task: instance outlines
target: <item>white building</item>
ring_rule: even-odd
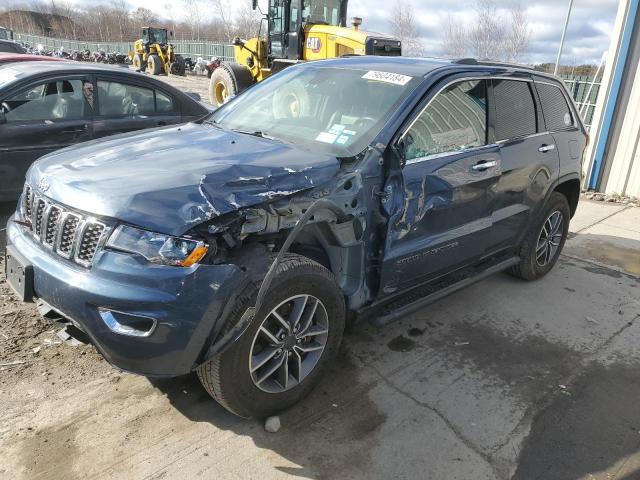
[[[640,0],[621,0],[614,28],[606,67],[590,134],[590,143],[583,166],[585,176],[583,188],[613,194],[640,197],[640,12],[639,8]]]

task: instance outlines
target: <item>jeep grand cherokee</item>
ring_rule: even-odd
[[[150,376],[175,376],[195,371],[210,394],[229,410],[244,417],[268,415],[293,405],[312,389],[337,351],[346,323],[366,316],[381,325],[501,269],[529,281],[546,275],[557,261],[579,198],[581,161],[588,137],[574,105],[559,79],[521,67],[469,61],[360,57],[301,64],[287,69],[230,101],[204,121],[114,137],[48,154],[30,168],[18,210],[8,224],[7,273],[10,284],[26,302],[35,299],[85,331],[109,362],[124,370]]]

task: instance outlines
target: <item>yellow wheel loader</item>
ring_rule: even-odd
[[[299,62],[335,58],[348,55],[373,55],[400,56],[402,49],[401,41],[392,37],[359,30],[362,20],[356,17],[352,18],[352,28],[347,27],[347,0],[269,0],[268,11],[265,16],[268,26],[266,40],[259,37],[248,40],[234,39],[234,62],[224,62],[212,73],[209,90],[211,103],[218,106],[223,104],[230,98],[257,82],[261,81],[270,75]],[[253,9],[257,9],[257,0],[253,0]]]
[[[145,27],[142,31],[142,38],[135,42],[132,58],[132,64],[137,71],[141,71],[145,70],[150,74],[154,75],[165,74],[185,75],[186,70],[184,58],[180,55],[175,55],[174,48],[168,41],[167,29],[161,28]]]

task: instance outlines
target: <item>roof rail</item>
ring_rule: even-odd
[[[474,58],[463,58],[452,61],[456,64],[471,65],[495,66],[499,67],[514,68],[533,70],[533,68],[529,66],[519,64],[502,62],[493,61],[487,60],[478,60]]]

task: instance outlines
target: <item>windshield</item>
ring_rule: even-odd
[[[319,24],[320,23],[324,23],[335,26],[341,26],[340,18],[341,6],[344,0],[305,0],[303,3],[303,22]]]
[[[416,78],[384,72],[307,66],[301,68],[291,67],[252,88],[215,112],[209,120],[225,128],[282,140],[304,148],[325,152],[340,157],[354,156],[363,151],[373,140],[381,130],[395,106],[409,94],[420,81]]]

